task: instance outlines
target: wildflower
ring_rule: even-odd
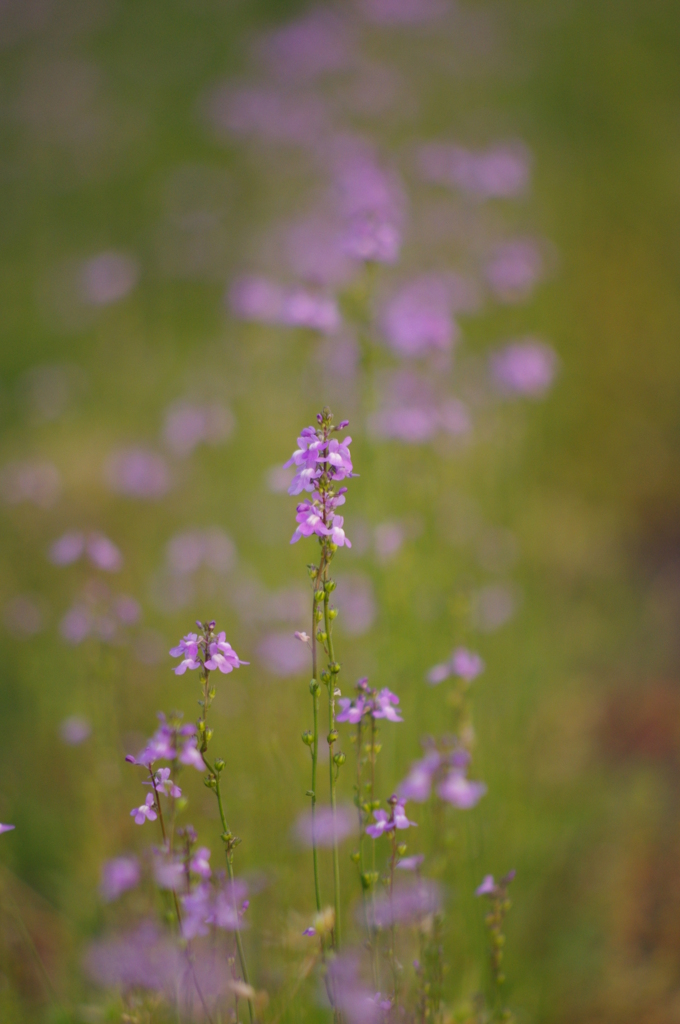
[[[364,697],[359,697],[353,700],[349,698],[339,698],[338,703],[341,710],[336,714],[336,722],[348,722],[354,724],[358,723],[363,716],[366,704]]]
[[[182,861],[174,857],[168,856],[167,851],[162,851],[154,858],[154,876],[156,883],[161,889],[172,890],[178,889],[182,884],[185,874],[185,870]]]
[[[531,338],[511,343],[491,356],[491,374],[498,389],[506,394],[524,395],[529,397],[540,398],[547,392],[552,383],[558,368],[558,359],[553,349],[541,342]]]
[[[205,766],[200,753],[197,748],[197,744],[195,739],[190,739],[185,744],[178,758],[181,764],[193,767],[200,771],[204,770]]]
[[[202,883],[194,888],[191,892],[182,897],[183,914],[182,929],[183,938],[189,939],[208,934],[208,924],[211,914],[211,890],[209,885]]]
[[[405,800],[401,799],[396,802],[393,807],[393,819],[396,829],[405,829],[412,826],[416,827],[417,823],[410,821],[407,817],[405,811]]]
[[[328,536],[331,532],[325,524],[321,514],[319,508],[316,504],[306,501],[299,504],[297,508],[296,520],[298,525],[290,541],[291,544],[295,543],[302,537],[308,537],[315,534],[319,536]]]
[[[437,787],[437,792],[441,799],[460,809],[472,809],[486,793],[488,789],[484,783],[468,780],[463,771],[454,768]]]
[[[379,838],[383,833],[394,830],[395,824],[391,819],[389,814],[381,808],[372,812],[376,823],[366,826],[366,833],[370,836],[375,839]]]
[[[155,799],[153,794],[150,793],[146,795],[145,803],[131,810],[130,815],[134,816],[136,824],[142,825],[145,820],[154,821],[158,818],[155,808]]]
[[[205,847],[198,847],[195,851],[189,865],[191,871],[196,874],[205,879],[210,878],[212,872],[209,862],[211,852],[209,848]]]
[[[153,782],[144,780],[143,785],[154,785],[156,791],[166,796],[177,798],[181,797],[181,790],[170,778],[171,768],[162,768],[154,773]]]
[[[453,674],[462,678],[470,682],[484,671],[485,666],[483,661],[479,655],[465,648],[461,647],[454,651],[451,659],[451,663]]]
[[[434,777],[441,763],[440,754],[436,751],[431,751],[422,759],[414,762],[408,775],[399,787],[399,795],[405,799],[413,800],[420,803],[426,802],[430,795]]]
[[[139,862],[135,856],[124,856],[108,860],[103,866],[100,890],[103,899],[108,902],[115,900],[126,891],[136,886],[140,879],[141,874]]]
[[[294,829],[296,837],[302,845],[312,847],[313,836],[318,847],[332,847],[335,839],[339,842],[356,833],[356,811],[350,806],[338,805],[334,814],[332,807],[316,804],[314,819],[310,812],[305,812],[298,817]]]
[[[16,826],[12,824],[4,824],[0,823],[0,834],[10,831],[15,829]]]
[[[339,547],[343,546],[352,547],[350,540],[346,536],[343,528],[344,518],[338,515],[334,516],[330,533],[332,543]]]
[[[219,669],[220,672],[224,674],[230,673],[233,669],[249,663],[240,660],[231,646],[226,640],[226,633],[223,631],[218,634],[217,639],[209,644],[208,652],[210,655],[210,659],[205,661],[205,667],[210,670]],[[175,672],[179,671],[175,668]]]
[[[296,638],[303,643],[309,643],[310,639],[309,635],[303,631],[295,631],[294,634],[295,638]]]
[[[302,934],[305,936],[313,936],[317,935],[316,930],[313,926],[310,926],[303,930]]]
[[[384,718],[390,721],[397,722],[403,722],[395,707],[399,704],[399,697],[394,694],[388,689],[384,688],[374,697],[375,705],[372,711],[373,718]]]
[[[174,668],[174,673],[178,675],[186,673],[187,668],[195,669],[200,667],[201,663],[198,659],[198,653],[199,639],[198,635],[194,633],[190,633],[183,637],[178,646],[170,650],[169,654],[173,657],[179,657],[184,656],[182,662]]]
[[[424,860],[424,854],[419,854],[404,858],[401,859],[397,862],[396,867],[402,870],[411,871],[418,871]]]
[[[481,883],[475,891],[475,896],[488,895],[492,895],[496,890],[496,884],[492,875],[486,875]]]
[[[373,920],[371,923],[380,928],[388,927],[394,923],[415,923],[440,910],[442,899],[441,889],[436,883],[425,879],[419,878],[412,883],[395,886],[392,894],[386,893],[376,896],[375,904],[368,911]]]

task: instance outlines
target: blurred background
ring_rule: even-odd
[[[669,1],[358,0],[333,6],[274,0],[5,0],[0,6],[0,274],[2,333],[0,352],[0,818],[17,829],[0,837],[0,1018],[4,1023],[55,1019],[51,994],[30,947],[37,947],[69,1020],[99,1020],[103,995],[81,969],[87,944],[149,905],[148,887],[109,907],[98,892],[103,861],[143,850],[151,835],[129,817],[140,783],[123,756],[140,749],[161,708],[196,715],[197,679],[173,676],[167,652],[198,618],[215,618],[250,667],[218,680],[214,745],[225,758],[230,822],[243,841],[236,864],[253,886],[247,947],[259,986],[275,992],[287,969],[289,915],[313,910],[309,855],[295,846],[292,824],[306,806],[308,755],[298,736],[310,725],[307,654],[291,633],[307,627],[309,542],[289,547],[295,510],[281,466],[322,404],[349,421],[358,478],[350,483],[345,526],[354,546],[337,554],[338,645],[345,694],[360,674],[399,693],[405,724],[384,729],[379,784],[386,797],[420,754],[420,737],[447,728],[446,684],[429,687],[426,673],[462,643],[483,655],[487,671],[474,683],[475,777],[486,781],[489,793],[474,811],[450,813],[447,998],[452,1005],[478,988],[483,965],[482,909],[471,894],[485,873],[518,869],[507,933],[510,1000],[521,1021],[680,1021],[680,632],[680,135],[680,14]],[[387,259],[366,268],[337,241],[347,218],[376,212],[388,220]],[[198,772],[185,780],[191,820],[217,856],[219,823]],[[428,818],[422,824],[409,852],[428,849]],[[374,206],[353,206],[360,176]],[[346,894],[354,888],[354,869],[342,847]],[[294,1019],[318,1019],[311,998]],[[340,787],[351,800],[352,772],[343,773]]]

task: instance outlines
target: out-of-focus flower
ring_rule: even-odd
[[[299,631],[295,631],[294,635],[297,640],[307,644],[311,641],[309,635],[304,632]]]
[[[5,502],[11,505],[28,502],[46,510],[54,505],[61,492],[61,478],[58,470],[52,463],[42,462],[17,461],[6,464],[0,471],[0,495]]]
[[[421,866],[424,860],[424,854],[418,854],[409,857],[400,859],[395,866],[401,870],[410,871],[417,871]]]
[[[454,769],[438,784],[437,790],[439,797],[459,809],[472,809],[486,793],[488,789],[484,783],[469,780],[463,771]]]
[[[357,832],[356,813],[352,807],[340,805],[336,808],[335,815],[331,806],[317,804],[313,821],[311,811],[307,811],[298,816],[294,828],[296,838],[302,845],[311,847],[313,839],[313,828],[317,846],[322,847],[333,847],[334,837],[340,842]]]
[[[204,770],[205,766],[195,740],[188,740],[183,747],[178,758],[181,764],[193,767],[200,771]]]
[[[335,1004],[349,1024],[377,1024],[384,1016],[381,997],[363,981],[360,975],[360,958],[352,952],[344,952],[329,962],[328,971],[329,983],[333,993]]]
[[[441,755],[436,751],[431,751],[423,758],[413,763],[408,775],[398,788],[399,795],[406,799],[421,803],[425,802],[430,796],[434,777],[441,765]]]
[[[549,389],[557,372],[558,360],[554,350],[547,345],[534,339],[529,338],[525,340],[511,343],[491,356],[490,364],[493,381],[502,392],[530,397],[542,397]]]
[[[468,683],[473,681],[476,677],[484,671],[485,666],[483,661],[479,655],[463,647],[458,647],[452,654],[447,662],[436,665],[428,672],[427,679],[432,686],[440,683],[452,675],[465,679]]]
[[[210,878],[212,873],[209,861],[211,854],[210,848],[204,847],[198,847],[195,851],[189,865],[191,871],[196,874],[205,879]]]
[[[137,262],[126,254],[113,251],[106,251],[86,261],[82,266],[80,276],[81,295],[84,301],[97,306],[109,305],[119,301],[127,295],[136,286],[139,276],[139,268]]]
[[[296,675],[303,671],[307,665],[309,656],[305,648],[288,632],[272,632],[263,637],[257,649],[258,660],[262,663],[271,674],[282,677]]]
[[[204,529],[190,529],[177,534],[169,541],[166,551],[167,563],[172,572],[183,576],[197,571],[202,565],[220,574],[228,572],[233,566],[236,560],[236,548],[230,537],[218,526]]]
[[[325,73],[339,71],[347,65],[351,53],[346,24],[339,16],[329,10],[316,10],[270,34],[264,41],[261,51],[272,71],[282,80],[311,80]]]
[[[496,890],[496,884],[492,875],[486,875],[481,883],[475,891],[475,895],[479,896],[484,895],[492,895]]]
[[[87,718],[77,715],[66,717],[60,724],[59,731],[62,741],[73,746],[79,745],[90,737],[92,730],[91,724]]]
[[[93,624],[93,620],[92,616],[88,610],[82,606],[74,606],[65,614],[60,623],[59,630],[64,640],[72,644],[79,644],[89,635]]]
[[[85,552],[93,565],[105,571],[118,571],[122,564],[122,555],[114,543],[102,533],[94,532],[86,535],[78,531],[69,531],[52,544],[49,551],[49,557],[53,564],[63,566],[71,564],[79,559]]]
[[[502,302],[511,303],[521,302],[528,298],[543,272],[543,259],[538,245],[532,239],[517,239],[503,244],[496,248],[485,268],[485,276],[494,295]]]
[[[143,781],[143,785],[153,786],[158,793],[177,799],[181,797],[181,790],[170,778],[171,768],[161,768],[154,772],[153,784],[150,780]]]
[[[411,26],[436,20],[446,13],[449,5],[445,0],[360,0],[360,5],[362,12],[367,19],[378,24],[384,25]]]
[[[265,278],[253,276],[237,279],[230,290],[230,304],[235,315],[243,319],[294,327],[301,327],[332,334],[340,327],[341,319],[337,302],[333,297],[317,291],[301,288],[285,289]]]
[[[237,88],[228,85],[218,87],[208,96],[205,108],[208,119],[217,133],[252,137],[269,144],[317,145],[326,132],[327,116],[323,102],[315,96],[284,91],[277,87],[262,86]]]
[[[425,179],[432,182],[453,186],[484,199],[495,197],[514,197],[525,192],[529,186],[530,170],[529,155],[525,147],[519,144],[497,146],[476,153],[454,144],[431,143],[422,147],[419,154],[420,171]]]
[[[141,825],[147,820],[155,822],[157,815],[154,805],[155,799],[153,794],[149,793],[146,797],[144,803],[138,807],[131,810],[130,815],[134,816],[136,824]]]
[[[431,351],[448,351],[457,337],[457,327],[452,317],[452,298],[445,279],[434,275],[423,275],[398,290],[383,308],[380,318],[382,331],[389,345],[398,356],[415,357],[424,355]]]
[[[10,831],[15,829],[16,826],[12,824],[4,824],[0,823],[0,834]]]
[[[166,412],[163,433],[163,437],[168,448],[178,457],[188,457],[200,443],[217,444],[226,440],[233,431],[235,422],[232,412],[224,405],[217,403],[193,403],[185,399],[181,399],[171,405]]]
[[[169,938],[160,934],[155,924],[145,923],[134,931],[95,942],[90,946],[86,958],[86,968],[89,975],[100,984],[109,987],[140,988],[153,991],[175,993],[178,981],[185,975],[185,961],[178,945]]]
[[[441,909],[442,901],[441,888],[434,882],[420,878],[411,884],[395,885],[393,892],[377,895],[374,903],[369,909],[370,924],[382,928],[389,927],[394,923],[415,924]]]
[[[107,461],[105,469],[105,477],[110,488],[114,491],[129,497],[144,499],[156,499],[162,497],[169,490],[171,482],[170,475],[166,462],[161,456],[150,450],[142,447],[128,447],[113,453]]]
[[[106,861],[103,866],[100,887],[100,892],[104,900],[108,902],[114,901],[121,895],[138,884],[141,876],[139,861],[133,856],[123,856]]]
[[[339,710],[336,717],[337,722],[358,723],[364,715],[379,719],[385,719],[395,722],[403,722],[397,710],[399,698],[387,688],[378,691],[369,687],[367,678],[362,678],[357,684],[357,695],[354,699],[340,697],[338,701]]]
[[[180,859],[170,856],[165,853],[160,853],[154,859],[154,878],[159,888],[169,890],[176,890],[181,887],[184,879],[184,865]]]
[[[384,522],[375,527],[374,534],[376,554],[381,562],[387,562],[398,553],[404,543],[405,535],[404,530],[398,523],[388,522]]]

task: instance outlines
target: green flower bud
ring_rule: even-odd
[[[310,695],[315,696],[320,692],[320,686],[316,679],[311,679],[309,686]]]
[[[358,864],[361,856],[359,851],[355,851],[350,854],[350,858],[353,863]]]
[[[339,736],[338,732],[335,730],[333,730],[328,733],[327,740],[329,746],[336,742]]]
[[[303,732],[302,737],[301,737],[304,744],[310,747],[312,746],[314,738],[311,731],[307,730],[307,731]]]
[[[403,857],[407,850],[407,844],[403,843],[402,843],[397,846],[397,852],[400,857]]]
[[[217,758],[215,762],[215,768],[217,772],[222,772],[225,766],[225,761],[221,758]]]
[[[335,764],[339,767],[345,764],[346,760],[346,756],[343,752],[339,752],[335,754],[333,759]]]

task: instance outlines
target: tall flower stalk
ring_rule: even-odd
[[[298,439],[298,447],[286,465],[295,467],[295,475],[288,492],[294,496],[308,491],[312,496],[298,504],[296,512],[297,526],[290,543],[295,543],[302,537],[317,536],[320,549],[319,562],[308,566],[313,586],[312,623],[312,637],[300,634],[300,639],[310,640],[312,655],[312,678],[310,687],[313,703],[313,733],[305,733],[303,739],[310,747],[312,763],[312,784],[309,793],[312,803],[312,849],[317,913],[322,908],[315,823],[316,819],[320,680],[328,689],[329,794],[334,824],[337,810],[337,776],[346,756],[334,749],[338,739],[336,725],[336,697],[340,694],[337,685],[341,665],[336,660],[332,631],[337,610],[331,607],[330,600],[336,585],[330,574],[331,561],[340,546],[352,547],[343,529],[344,519],[336,510],[345,502],[346,487],[337,487],[338,483],[355,475],[349,450],[350,436],[341,441],[333,435],[347,427],[347,420],[334,426],[332,412],[326,407],[317,416],[317,427],[305,427]],[[340,895],[340,874],[337,836],[334,825],[332,841],[334,926],[331,940],[334,950],[339,949],[341,938]],[[320,642],[327,658],[327,668],[318,675],[316,642]]]

